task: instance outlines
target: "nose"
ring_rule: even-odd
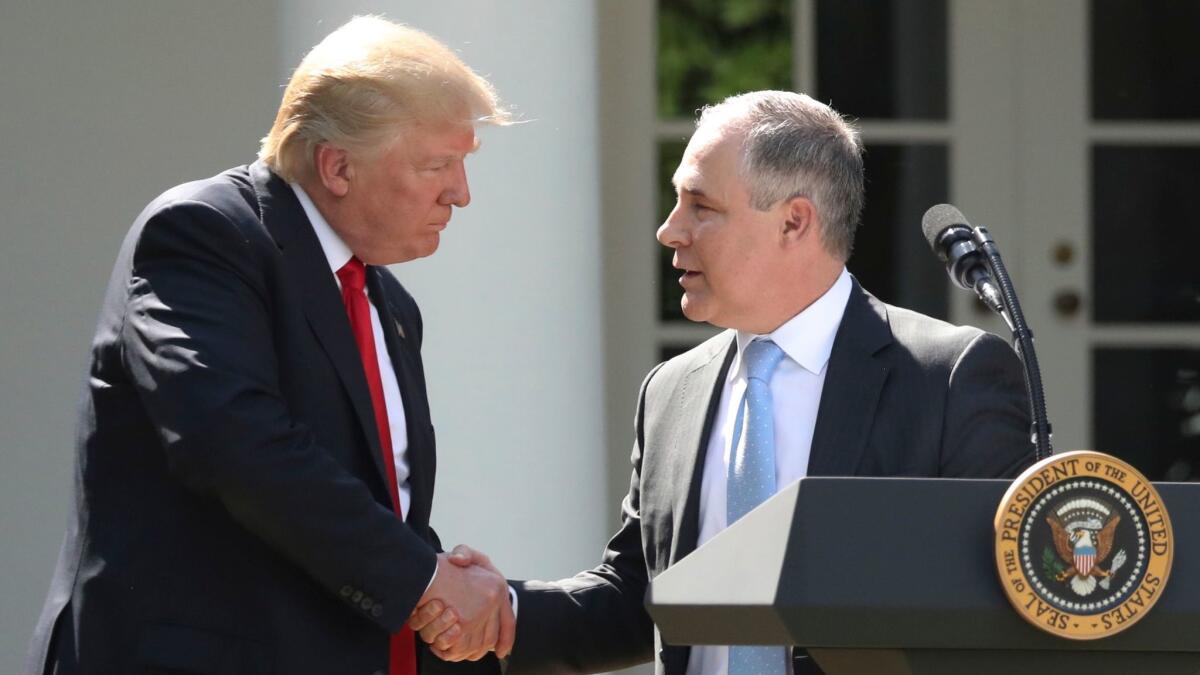
[[[658,229],[656,235],[658,241],[664,246],[675,249],[687,246],[690,242],[690,232],[686,225],[683,210],[678,201],[664,222]]]
[[[442,204],[456,206],[460,208],[465,207],[470,203],[470,192],[464,162],[460,161],[455,163],[447,185],[443,191],[440,200]]]

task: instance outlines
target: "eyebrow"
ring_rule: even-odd
[[[462,155],[455,153],[450,153],[431,156],[428,161],[431,163],[451,161],[457,160],[466,156],[471,155],[478,151],[481,145],[481,141],[477,138],[472,148]]]
[[[670,182],[674,188],[678,191],[686,192],[692,194],[703,194],[700,190],[696,188],[682,186],[681,183],[678,170],[670,177]]]
[[[480,149],[483,140],[478,137],[475,137],[472,148],[465,152],[462,156],[457,153],[448,153],[432,157],[430,161],[452,161],[464,156],[473,154]]]

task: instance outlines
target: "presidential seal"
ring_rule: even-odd
[[[1160,597],[1168,579],[1173,555],[1173,533],[1165,505],[1151,483],[1131,466],[1111,456],[1089,451],[1076,451],[1051,456],[1029,468],[1013,482],[1003,498],[995,518],[995,558],[1003,590],[1020,615],[1038,628],[1065,638],[1083,640],[1103,638],[1125,630],[1145,616]]]

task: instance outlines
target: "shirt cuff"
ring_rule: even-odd
[[[425,588],[425,594],[431,588],[433,583],[436,578],[438,571],[437,565],[435,563],[435,567],[432,574],[430,579]]]

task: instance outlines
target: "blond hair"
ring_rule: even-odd
[[[296,182],[312,175],[314,151],[319,143],[331,143],[359,157],[369,157],[387,147],[406,128],[419,124],[476,123],[507,124],[510,120],[491,85],[462,62],[448,47],[424,32],[374,16],[355,17],[322,40],[301,61],[288,84],[272,128],[262,141],[258,158],[285,180]]]

